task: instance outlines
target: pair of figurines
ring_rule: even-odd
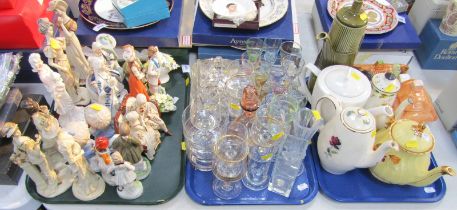
[[[176,110],[175,102],[171,96],[165,92],[165,89],[160,85],[168,82],[171,77],[167,74],[171,71],[178,68],[179,66],[170,55],[160,52],[156,46],[150,46],[148,49],[148,59],[144,66],[136,56],[134,47],[130,45],[125,45],[123,48],[123,57],[126,61],[123,67],[126,75],[128,75],[128,80],[130,95],[135,96],[140,93],[146,95],[149,102],[149,94],[153,97],[150,99],[159,105],[160,112],[168,112]]]
[[[102,176],[106,183],[111,186],[117,186],[117,194],[124,199],[135,199],[141,196],[143,192],[143,188],[142,184],[139,180],[146,178],[149,174],[150,170],[150,165],[148,168],[143,160],[141,154],[142,151],[141,144],[138,144],[138,140],[133,139],[128,137],[128,134],[124,133],[115,141],[117,146],[118,145],[126,146],[117,151],[111,152],[109,148],[110,143],[108,138],[104,137],[98,137],[95,141],[95,147],[96,154],[95,159]],[[145,167],[141,170],[137,167],[140,164],[136,163],[136,165],[129,161],[135,161],[139,162],[140,159]],[[124,130],[123,132],[128,132],[128,130]]]
[[[32,116],[32,120],[38,132],[37,141],[22,135],[15,124],[9,122],[2,133],[5,135],[13,137],[14,148],[14,152],[10,159],[24,169],[37,186],[37,190],[40,195],[50,198],[57,196],[64,192],[71,186],[73,195],[80,200],[87,201],[95,199],[104,193],[105,183],[101,177],[91,171],[87,162],[83,155],[84,153],[79,144],[75,141],[74,137],[70,135],[60,127],[58,120],[50,114],[46,106],[41,106],[35,101],[29,98],[21,105]]]

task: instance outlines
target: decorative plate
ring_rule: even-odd
[[[364,3],[363,8],[366,12],[368,16],[368,23],[366,31],[366,34],[381,34],[389,32],[393,30],[398,24],[398,15],[394,7],[388,2],[384,0],[365,0]],[[352,5],[353,0],[329,0],[328,2],[327,9],[332,18],[335,18],[336,14],[339,9],[343,7],[347,7]]]
[[[272,24],[278,21],[285,16],[286,12],[287,13],[289,1],[287,0],[262,0],[262,4],[263,4],[260,9],[259,26],[260,27],[264,27]],[[212,8],[213,2],[213,0],[199,0],[199,4],[200,8],[205,15],[206,16],[211,19],[213,18],[214,14],[214,12]]]
[[[83,19],[87,22],[94,25],[104,24],[108,25],[104,28],[108,29],[119,30],[127,30],[141,28],[157,23],[158,21],[151,22],[140,26],[129,28],[123,23],[123,18],[122,16],[113,5],[112,0],[80,0],[79,4],[80,14]],[[169,7],[170,13],[173,7],[174,0],[167,0]]]

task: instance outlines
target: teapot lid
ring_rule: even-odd
[[[424,153],[432,151],[434,147],[435,141],[434,137],[430,130],[426,125],[411,120],[405,119],[396,121],[391,128],[391,133],[393,140],[397,142],[400,146],[402,150],[412,153]]]
[[[342,111],[341,116],[342,121],[344,126],[346,127],[350,130],[359,133],[365,133],[373,131],[375,128],[375,120],[372,114],[368,111],[362,108],[354,107],[347,107]]]
[[[373,76],[372,81],[373,87],[382,92],[387,93],[394,93],[398,92],[401,86],[400,82],[396,77],[394,74],[387,72],[389,73],[380,73]]]
[[[352,98],[360,96],[366,94],[367,90],[371,94],[371,86],[369,81],[367,77],[362,73],[356,69],[346,66],[339,65],[335,65],[326,68],[319,76],[320,77],[322,76],[328,89],[337,95],[343,97]]]

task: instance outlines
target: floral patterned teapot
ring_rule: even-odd
[[[336,113],[326,125],[321,129],[317,144],[318,152],[321,164],[324,169],[330,173],[335,174],[343,174],[356,168],[367,168],[373,166],[383,158],[385,153],[391,149],[398,149],[398,145],[393,141],[385,141],[377,150],[373,150],[376,132],[376,123],[373,114],[387,114],[390,110],[384,110],[384,113],[379,111],[381,109],[376,109],[379,113],[371,113],[367,110],[357,107],[347,107],[343,110],[340,104],[331,96],[324,96],[321,100],[317,102],[317,110],[321,105],[322,99],[330,100],[336,108]],[[386,109],[391,108],[387,106]]]
[[[379,180],[387,183],[403,185],[410,185],[420,187],[430,185],[443,175],[448,175],[455,176],[455,170],[447,166],[442,166],[429,170],[430,160],[430,154],[435,144],[435,139],[428,127],[421,123],[405,119],[394,122],[388,129],[381,130],[376,136],[376,142],[375,147],[394,140],[400,147],[399,151],[390,150],[378,164],[370,169],[371,173]]]

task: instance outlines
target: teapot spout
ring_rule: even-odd
[[[441,177],[441,176],[446,175],[455,176],[456,173],[454,169],[448,166],[440,166],[442,167],[437,167],[429,171],[417,181],[409,184],[410,185],[418,187],[422,187],[427,186],[431,184]]]
[[[357,168],[367,168],[375,166],[378,162],[380,162],[386,153],[391,149],[393,149],[397,151],[399,150],[399,145],[394,141],[390,140],[385,142],[374,151],[372,151],[368,152],[366,156],[360,160],[362,161],[358,163]]]

